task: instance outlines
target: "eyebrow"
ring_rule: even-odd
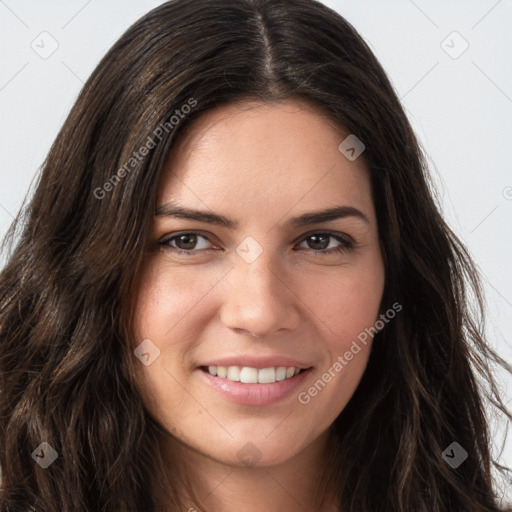
[[[358,219],[370,224],[370,221],[366,215],[355,207],[349,206],[338,206],[314,212],[308,212],[287,221],[284,225],[294,227],[301,227],[331,221],[342,218],[351,217]],[[161,204],[155,210],[155,216],[162,217],[172,217],[183,218],[226,227],[230,229],[236,229],[238,226],[238,222],[221,215],[201,210],[192,209],[170,204]]]

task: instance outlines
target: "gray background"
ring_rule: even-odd
[[[364,37],[389,75],[429,159],[445,214],[450,225],[467,245],[481,271],[487,294],[488,312],[487,330],[490,342],[506,360],[512,361],[512,264],[512,171],[510,149],[512,142],[512,0],[451,1],[433,0],[354,1],[332,0],[323,2],[341,13]],[[103,55],[133,21],[163,2],[144,0],[67,0],[40,2],[33,0],[0,0],[0,184],[0,237],[4,234],[83,84]],[[495,448],[499,451],[503,442],[503,419],[491,423]],[[500,385],[510,408],[512,400],[512,380],[499,372]],[[509,439],[502,461],[512,467],[512,443]]]

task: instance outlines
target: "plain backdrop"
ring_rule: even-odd
[[[466,244],[480,269],[485,286],[488,306],[487,329],[490,343],[507,361],[512,361],[512,264],[512,165],[510,153],[512,136],[512,0],[475,0],[469,1],[417,0],[367,1],[325,0],[325,4],[339,12],[356,28],[370,46],[388,74],[428,157],[446,217],[450,225]],[[83,84],[108,49],[136,19],[163,2],[147,0],[57,0],[41,2],[34,0],[0,0],[0,237],[4,235]],[[512,380],[503,373],[497,373],[510,410],[512,400]],[[501,450],[504,436],[499,422],[492,422],[495,450]],[[512,466],[512,443],[508,440],[501,463]]]

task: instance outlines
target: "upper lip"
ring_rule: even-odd
[[[293,367],[301,369],[309,369],[312,365],[298,360],[291,357],[283,356],[254,357],[246,355],[241,355],[239,356],[223,357],[208,361],[199,366],[229,366],[250,367],[258,369],[273,367]]]

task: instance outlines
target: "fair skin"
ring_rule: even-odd
[[[157,207],[166,204],[216,214],[233,220],[235,227],[161,214],[153,219],[135,307],[134,332],[139,344],[148,338],[161,352],[149,366],[139,364],[142,395],[148,411],[170,435],[162,441],[162,450],[172,452],[195,478],[195,490],[210,512],[289,512],[317,510],[315,496],[329,450],[329,428],[351,398],[364,372],[371,347],[371,341],[306,403],[298,399],[299,393],[309,390],[350,346],[360,333],[377,321],[384,284],[384,269],[368,172],[362,157],[350,162],[337,147],[347,135],[304,102],[291,101],[280,103],[247,103],[225,106],[205,112],[184,132],[171,151],[158,188]],[[236,385],[258,387],[238,401],[210,383],[229,380],[209,374],[205,365],[226,358],[246,366],[268,367],[287,358],[303,365],[304,371],[281,382]],[[347,207],[338,218],[294,225],[291,218],[340,206]],[[269,401],[262,389],[280,386],[289,381],[301,384]],[[317,512],[337,510],[331,501]],[[189,501],[191,509],[199,504]]]

